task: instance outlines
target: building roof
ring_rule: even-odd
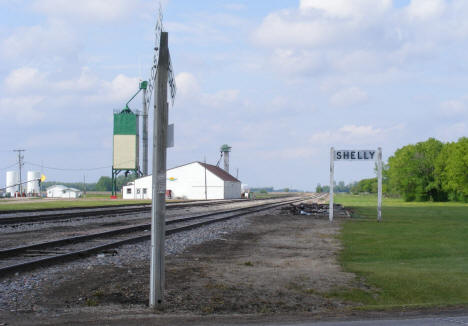
[[[218,177],[224,181],[240,182],[241,181],[234,177],[223,169],[220,168],[220,167],[209,164],[204,163],[200,162],[196,162],[207,168],[207,170],[214,174]]]
[[[167,171],[176,169],[185,166],[192,164],[199,164],[203,167],[207,166],[206,167],[206,169],[224,181],[238,182],[242,182],[241,181],[234,177],[223,169],[217,166],[203,163],[204,162],[195,161],[178,166],[168,169],[167,170]],[[146,178],[150,178],[153,176],[149,175],[137,179],[135,180],[140,180]],[[130,185],[130,182],[125,186],[134,186],[132,185],[134,184]]]
[[[80,190],[75,188],[67,187],[63,185],[53,185],[45,189],[48,191],[56,188],[58,188],[60,190],[66,190],[76,192],[80,192]]]

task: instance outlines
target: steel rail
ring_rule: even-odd
[[[114,206],[86,208],[82,208],[78,213],[73,211],[79,209],[77,208],[70,209],[72,212],[68,212],[68,209],[64,209],[65,212],[48,214],[43,214],[23,216],[0,217],[0,226],[31,223],[38,222],[43,222],[81,217],[90,217],[105,216],[126,213],[143,212],[151,210],[151,204],[142,205],[140,204],[136,207],[128,207],[128,206],[115,209]],[[189,207],[220,205],[236,202],[248,201],[241,199],[236,199],[234,200],[206,201],[196,201],[188,203],[170,203],[166,204],[166,209],[173,209]],[[277,197],[263,199],[268,200],[278,199],[278,197]],[[92,210],[97,208],[100,210]]]
[[[146,203],[133,203],[110,205],[87,206],[77,207],[52,208],[40,208],[32,210],[28,209],[10,210],[0,210],[0,216],[5,215],[18,213],[41,212],[67,211],[84,210],[88,209],[93,210],[91,209],[112,208],[117,208],[139,206],[151,206],[150,199],[148,199]],[[168,202],[168,205],[177,205],[182,204],[180,205],[195,203],[202,203],[223,201],[225,200],[212,200],[208,201],[204,200],[183,200],[185,201],[173,202]]]
[[[0,216],[5,215],[18,213],[39,212],[49,212],[69,210],[70,211],[79,210],[107,208],[116,208],[138,206],[151,206],[150,199],[144,199],[141,201],[147,201],[147,203],[131,203],[111,205],[106,205],[90,206],[55,208],[40,208],[32,210],[30,209],[8,210],[0,210]],[[242,201],[244,199],[220,199],[206,200],[203,199],[199,200],[191,200],[171,201],[166,203],[171,206],[175,206],[182,205],[180,206],[188,205],[192,204],[197,205],[197,204],[202,205],[207,203],[228,202]],[[292,194],[288,195],[275,195],[268,198],[269,199],[276,199],[290,197],[294,195]]]
[[[169,227],[166,231],[166,235],[172,234],[192,229],[213,223],[274,208],[296,202],[304,201],[319,197],[305,197],[286,200],[278,203],[269,203],[258,205],[253,207],[239,208],[227,211],[221,211],[169,220],[165,222],[167,225],[186,222],[197,219],[201,219],[217,215],[225,215],[218,218],[210,219],[179,226]],[[147,234],[115,241],[93,247],[47,257],[0,267],[0,277],[7,274],[14,272],[27,270],[42,266],[44,267],[59,262],[83,257],[94,253],[125,244],[133,243],[145,240],[150,239],[150,234]],[[16,257],[20,254],[28,251],[41,249],[74,243],[80,243],[89,240],[114,236],[119,234],[136,232],[150,228],[152,224],[143,224],[135,226],[129,227],[103,232],[40,243],[32,245],[13,248],[0,251],[0,257]]]

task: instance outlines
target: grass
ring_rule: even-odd
[[[43,199],[10,201],[6,202],[0,204],[0,211],[29,210],[62,208],[85,207],[106,206],[136,204],[147,204],[151,203],[151,200],[130,200],[103,198],[102,199],[96,198],[89,199],[88,197],[83,199],[59,200],[49,200]]]
[[[339,258],[345,270],[355,273],[371,288],[357,288],[351,291],[337,290],[328,295],[362,303],[369,308],[384,307],[419,306],[424,307],[433,306],[468,305],[468,204],[458,203],[407,203],[398,199],[384,199],[382,213],[383,223],[376,223],[376,196],[367,196],[337,195],[335,201],[355,210],[354,218],[343,225],[341,237],[344,247]]]
[[[255,196],[255,199],[268,199],[268,198],[288,196],[295,194],[296,193],[279,193],[271,192],[267,193],[257,192],[253,192]]]
[[[85,207],[108,206],[119,205],[142,204],[150,204],[152,199],[144,200],[123,200],[121,194],[117,194],[117,199],[110,199],[111,192],[88,192],[84,198],[72,199],[50,199],[40,198],[30,199],[26,198],[13,200],[9,199],[0,200],[0,211],[30,210],[45,209],[69,208],[80,207]],[[183,202],[186,200],[178,199],[169,199],[166,201],[172,203]]]

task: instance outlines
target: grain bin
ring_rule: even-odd
[[[41,173],[36,171],[28,171],[27,174],[27,194],[30,195],[38,195],[40,192],[39,184],[39,180],[41,177]]]
[[[7,171],[6,174],[6,192],[11,194],[9,195],[13,197],[14,197],[17,191],[18,193],[19,189],[19,185],[18,175],[17,171]]]

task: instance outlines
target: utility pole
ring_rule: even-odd
[[[44,172],[43,171],[44,169],[43,164],[43,160],[41,160],[41,179],[42,177]],[[42,180],[40,183],[40,196],[42,199],[42,193],[43,189]]]
[[[148,113],[147,96],[146,94],[147,90],[146,85],[143,89],[143,128],[142,137],[143,153],[143,157],[142,172],[144,176],[148,176]]]
[[[20,196],[22,196],[22,167],[24,163],[23,162],[24,156],[21,154],[26,150],[22,149],[15,149],[17,150],[13,150],[13,151],[18,153],[18,160],[19,178],[19,188]]]
[[[83,176],[83,194],[85,198],[86,195],[86,184],[85,173]]]
[[[332,222],[334,217],[334,210],[333,212],[334,204],[334,161],[335,151],[333,147],[331,147],[330,152],[330,175],[329,196],[329,221]]]
[[[378,209],[378,221],[379,223],[382,219],[382,148],[380,147],[379,146],[377,154],[378,176],[378,206],[377,211]]]
[[[139,132],[140,128],[140,116],[141,112],[138,110],[135,111],[136,119],[136,164],[135,164],[138,170],[135,172],[137,178],[138,178],[140,171],[140,136]]]
[[[204,177],[205,193],[205,200],[209,199],[207,197],[207,178],[206,159],[206,155],[204,158]]]
[[[166,159],[167,145],[168,111],[167,92],[169,61],[168,38],[168,32],[161,32],[157,73],[157,82],[154,92],[154,117],[153,140],[153,157],[152,180],[152,219],[151,242],[150,289],[150,307],[155,308],[161,308],[163,305],[165,274],[165,221],[166,205],[165,201],[166,183]]]

